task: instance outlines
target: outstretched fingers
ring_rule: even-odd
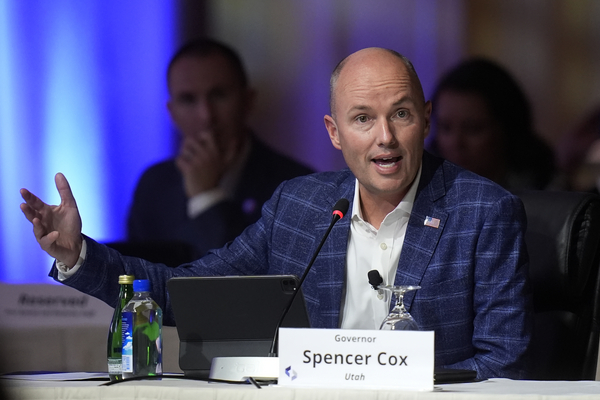
[[[65,176],[61,173],[57,173],[55,177],[55,183],[61,199],[61,205],[68,207],[72,207],[77,208],[76,202],[69,184]]]
[[[33,219],[37,217],[38,217],[38,215],[36,211],[30,206],[26,203],[20,203],[20,208],[23,213],[27,219],[28,221],[33,223]]]
[[[76,264],[81,248],[82,241],[81,230],[81,219],[69,184],[63,174],[59,173],[55,176],[55,183],[61,199],[60,206],[49,205],[45,203],[27,189],[21,189],[20,193],[25,202],[19,206],[27,219],[32,223],[34,235],[41,248],[51,256],[71,267]]]
[[[22,203],[21,208],[23,211],[23,206],[27,206],[27,208],[33,211],[41,211],[46,205],[44,202],[32,193],[27,190],[23,188],[20,191],[21,196],[26,203]]]

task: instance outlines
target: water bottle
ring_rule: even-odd
[[[162,375],[162,310],[150,296],[150,282],[146,280],[134,280],[133,284],[134,296],[123,309],[122,314],[122,378],[128,378],[142,376],[151,376]]]
[[[120,289],[119,296],[119,300],[115,307],[108,335],[107,347],[108,369],[109,376],[111,381],[122,380],[122,330],[121,319],[123,307],[130,301],[133,296],[133,287],[134,275],[121,275],[119,278]]]

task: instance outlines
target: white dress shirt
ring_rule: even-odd
[[[385,291],[383,297],[378,296],[378,292],[372,289],[368,281],[368,271],[377,269],[383,279],[383,285],[393,285],[409,219],[412,209],[421,173],[420,168],[416,177],[408,192],[395,209],[386,216],[378,230],[363,219],[360,204],[359,184],[356,180],[351,220],[351,228],[347,251],[346,280],[345,295],[343,300],[341,329],[379,329],[382,322],[389,312],[391,300],[391,294]]]

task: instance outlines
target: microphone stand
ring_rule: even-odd
[[[295,298],[299,292],[301,287],[324,243],[335,223],[342,218],[347,211],[349,206],[349,200],[342,198],[335,204],[333,212],[332,220],[327,230],[313,256],[305,270],[290,300],[284,310],[277,324],[274,337],[271,346],[270,351],[267,357],[214,357],[211,364],[209,380],[230,381],[243,381],[256,379],[267,380],[277,379],[279,372],[279,361],[275,349],[278,337],[278,331],[285,317],[289,311]]]
[[[331,223],[328,228],[308,265],[303,274],[291,298],[283,312],[276,326],[273,340],[268,357],[277,357],[277,352],[274,351],[278,341],[278,331],[285,317],[288,313],[292,305],[294,300],[299,292],[301,287],[320,251],[330,232],[337,221],[343,217],[344,211],[341,216],[334,212]],[[335,209],[338,210],[338,205],[341,199],[336,205]]]

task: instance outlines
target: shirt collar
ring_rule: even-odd
[[[409,214],[411,213],[421,175],[422,167],[422,163],[416,176],[407,193],[394,210],[392,210],[387,216],[396,215],[398,219],[403,212]],[[358,178],[355,181],[355,188],[351,219],[353,220],[357,219],[363,221],[360,205],[360,195]]]

